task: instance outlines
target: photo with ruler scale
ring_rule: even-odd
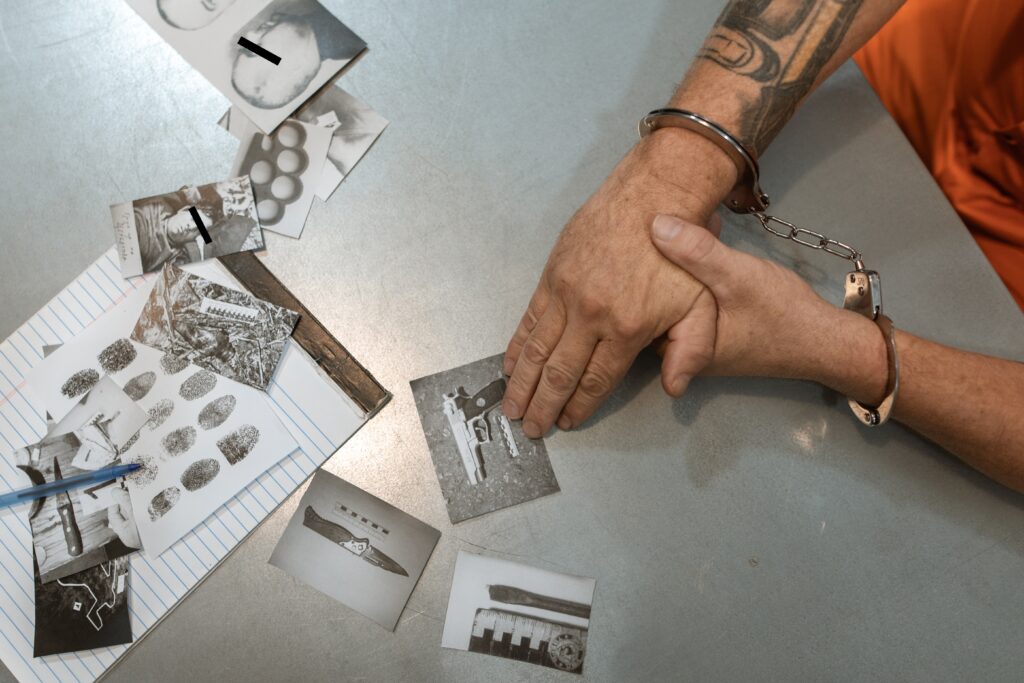
[[[368,617],[389,630],[393,630],[440,536],[439,531],[351,484],[321,469],[315,474],[271,557],[269,562],[294,577]]]
[[[165,264],[186,264],[238,252],[265,249],[264,240],[256,210],[254,194],[248,176],[241,176],[227,181],[192,187],[133,201],[110,205],[116,244],[123,276],[130,277],[160,270]],[[203,223],[211,242],[206,242],[192,214],[193,208]]]
[[[264,132],[270,132],[365,49],[366,43],[315,0],[220,0],[128,0],[128,4],[158,33]],[[241,37],[281,59],[278,64],[238,44]]]
[[[506,384],[502,369],[502,355],[498,354],[463,366],[412,381],[411,386],[420,419],[451,521],[455,523],[489,512],[555,493],[560,490],[542,439],[531,440],[523,433],[520,422],[508,420],[500,410]]]
[[[443,647],[513,659],[578,674],[582,673],[586,655],[592,603],[596,582],[592,579],[555,572],[460,550],[456,563],[442,637]]]
[[[134,341],[162,350],[174,357],[261,390],[266,391],[299,317],[298,313],[194,275],[168,264],[161,272],[131,335]]]

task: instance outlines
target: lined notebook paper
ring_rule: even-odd
[[[137,552],[131,558],[129,609],[136,643],[186,596],[250,533],[366,421],[363,413],[317,366],[297,344],[290,343],[268,392],[271,404],[300,446],[156,559]],[[0,489],[13,490],[31,484],[9,456],[15,448],[36,442],[45,434],[45,411],[31,399],[23,380],[29,369],[42,359],[42,346],[66,342],[140,285],[142,278],[127,281],[122,279],[113,247],[0,345],[0,455]],[[0,511],[0,658],[20,681],[90,682],[96,680],[128,650],[132,645],[36,658],[32,658],[35,614],[31,534],[27,518],[28,504]],[[217,262],[208,262],[203,267],[219,270],[221,280],[233,280]]]

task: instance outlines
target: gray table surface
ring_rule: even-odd
[[[372,47],[341,83],[392,121],[391,126],[330,202],[314,206],[301,241],[270,235],[266,262],[394,394],[394,401],[325,466],[442,530],[442,538],[394,635],[265,564],[298,499],[294,496],[111,672],[110,681],[383,680],[553,680],[565,674],[500,659],[441,649],[439,645],[455,555],[464,548],[598,579],[585,676],[593,680],[1019,680],[1024,661],[1024,503],[898,425],[871,432],[856,425],[840,398],[804,382],[701,379],[681,401],[668,400],[657,383],[657,359],[645,356],[601,413],[581,430],[551,435],[547,442],[562,493],[453,526],[448,521],[409,390],[409,380],[503,350],[560,228],[633,142],[638,115],[664,103],[719,9],[719,0],[620,2],[356,2],[325,2]],[[0,130],[5,141],[0,172],[0,336],[5,336],[111,245],[108,204],[226,177],[237,143],[215,125],[227,101],[119,0],[3,0],[0,4]],[[858,71],[848,63],[809,101],[763,159],[765,183],[780,214],[857,245],[883,277],[888,312],[902,328],[974,350],[1023,359],[1024,318]],[[845,263],[768,238],[749,220],[728,220],[726,240],[795,267],[824,295],[838,302]]]

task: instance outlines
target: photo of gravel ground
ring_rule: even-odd
[[[411,386],[425,436],[452,524],[496,510],[555,493],[560,490],[542,439],[532,440],[526,437],[519,421],[508,421],[500,411],[500,398],[503,393],[502,354],[412,381]],[[453,412],[451,419],[446,412],[446,403]],[[484,405],[478,405],[473,399],[478,397]]]
[[[167,264],[161,273],[131,335],[134,340],[174,355],[220,375],[265,391],[272,378],[285,347],[298,320],[299,314],[236,290],[230,289]]]

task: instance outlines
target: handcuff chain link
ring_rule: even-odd
[[[776,236],[816,250],[821,250],[833,255],[853,262],[858,270],[864,270],[862,255],[859,251],[849,245],[830,238],[820,233],[799,227],[789,222],[774,216],[754,211],[753,215],[758,218],[763,228],[770,233]],[[782,230],[775,228],[771,223],[777,223],[786,228]]]

